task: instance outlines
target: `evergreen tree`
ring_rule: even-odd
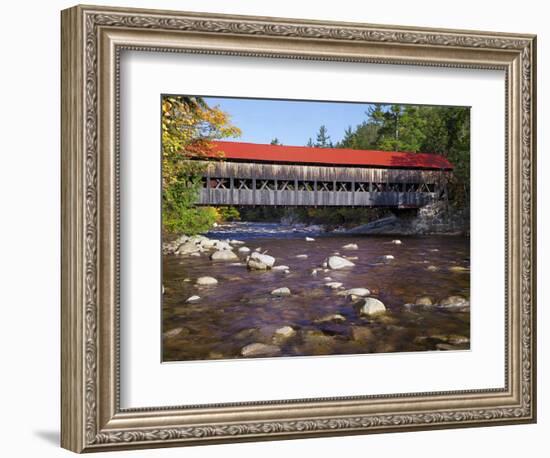
[[[325,125],[321,125],[319,129],[319,131],[316,138],[316,142],[314,146],[322,148],[329,148],[333,147],[330,137],[328,134],[328,131]]]

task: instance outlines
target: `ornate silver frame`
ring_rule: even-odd
[[[84,6],[78,6],[62,11],[62,446],[75,452],[353,434],[535,422],[536,417],[535,238],[536,36],[526,35],[237,16]],[[123,410],[119,406],[118,341],[118,73],[120,52],[125,49],[161,52],[181,52],[357,62],[404,64],[504,70],[506,74],[506,286],[506,385],[504,389],[257,402],[252,403]]]

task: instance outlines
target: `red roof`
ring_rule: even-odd
[[[253,162],[265,162],[314,164],[338,166],[360,166],[390,168],[442,169],[452,170],[453,166],[447,159],[440,155],[424,153],[398,152],[393,152],[373,150],[358,150],[339,148],[326,148],[276,145],[222,141],[215,141],[214,144],[217,151],[223,153],[224,159]]]

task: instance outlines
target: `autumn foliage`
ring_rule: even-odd
[[[240,136],[240,130],[231,124],[228,114],[216,107],[210,107],[201,97],[175,96],[165,96],[162,100],[162,193],[163,231],[183,233],[190,235],[208,230],[219,216],[217,210],[212,208],[195,206],[201,184],[201,176],[205,166],[195,159],[210,157],[214,154],[211,140]]]

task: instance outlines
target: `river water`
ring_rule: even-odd
[[[450,309],[439,307],[406,306],[422,296],[429,296],[434,304],[449,296],[470,297],[470,254],[469,239],[455,236],[401,236],[402,245],[391,244],[396,236],[351,236],[347,234],[323,234],[310,230],[277,224],[233,223],[206,235],[210,238],[243,240],[251,250],[258,248],[276,258],[276,265],[288,265],[290,272],[286,274],[280,271],[248,271],[243,262],[211,261],[205,252],[199,258],[167,255],[163,258],[163,357],[164,361],[202,360],[240,358],[243,347],[253,343],[274,344],[274,331],[287,325],[293,329],[293,335],[283,341],[276,341],[281,356],[294,356],[469,349],[470,325],[469,309]],[[325,276],[342,283],[344,288],[367,288],[388,308],[385,314],[369,318],[360,316],[357,305],[326,286]],[[320,271],[314,276],[311,271],[320,267],[326,257],[336,253],[350,257],[355,266],[345,270]],[[217,286],[197,287],[194,281],[201,276],[212,276],[218,280]],[[287,297],[273,297],[270,291],[287,286],[292,294]],[[325,316],[340,314],[344,319],[322,321]],[[343,245],[357,243],[358,250],[343,250]],[[201,297],[195,304],[185,302],[193,294]],[[306,242],[305,236],[316,238],[313,242]],[[392,255],[394,259],[386,260],[385,255]],[[296,256],[307,254],[306,260]]]

